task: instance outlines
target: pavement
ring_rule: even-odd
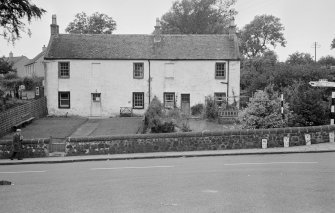
[[[307,146],[297,146],[284,148],[284,147],[279,148],[255,149],[245,149],[223,150],[197,151],[171,152],[164,152],[142,153],[134,153],[106,155],[96,155],[74,156],[64,156],[64,153],[58,157],[31,158],[27,158],[20,160],[0,159],[0,165],[34,164],[62,163],[76,162],[93,161],[122,160],[141,159],[169,158],[190,157],[199,157],[218,156],[241,155],[251,155],[274,154],[281,154],[304,153],[314,153],[331,152],[335,152],[335,143],[321,143],[319,144],[314,144]]]

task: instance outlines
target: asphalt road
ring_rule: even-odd
[[[70,212],[92,212],[96,213],[105,212],[143,212],[147,213],[174,212],[294,212],[335,212],[335,153],[315,153],[309,154],[263,155],[189,158],[167,159],[103,161],[73,163],[0,166],[0,180],[11,180],[15,185],[7,186],[0,186],[0,212],[6,213],[19,212],[53,212],[57,213]]]

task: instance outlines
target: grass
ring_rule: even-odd
[[[30,124],[22,129],[22,134],[26,139],[39,138],[47,138],[51,137],[56,138],[63,138],[67,137],[73,133],[77,128],[87,120],[86,118],[78,117],[46,117],[39,119],[35,120]],[[13,132],[12,134],[8,134],[1,138],[2,139],[12,139]]]

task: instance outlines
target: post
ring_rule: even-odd
[[[281,111],[282,119],[284,119],[284,112],[283,103],[284,99],[283,98],[283,94],[281,94]]]
[[[330,119],[331,117],[330,124],[333,125],[334,125],[335,111],[335,90],[333,87],[332,91],[332,95],[331,108],[331,114]]]

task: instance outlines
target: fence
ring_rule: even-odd
[[[47,102],[46,97],[42,97],[42,98],[35,100],[31,100],[24,104],[16,107],[12,108],[0,113],[0,137],[4,136],[7,133],[11,131],[13,126],[23,121],[25,116],[25,115],[29,114],[31,117],[35,117],[37,119],[43,117],[47,115]]]

